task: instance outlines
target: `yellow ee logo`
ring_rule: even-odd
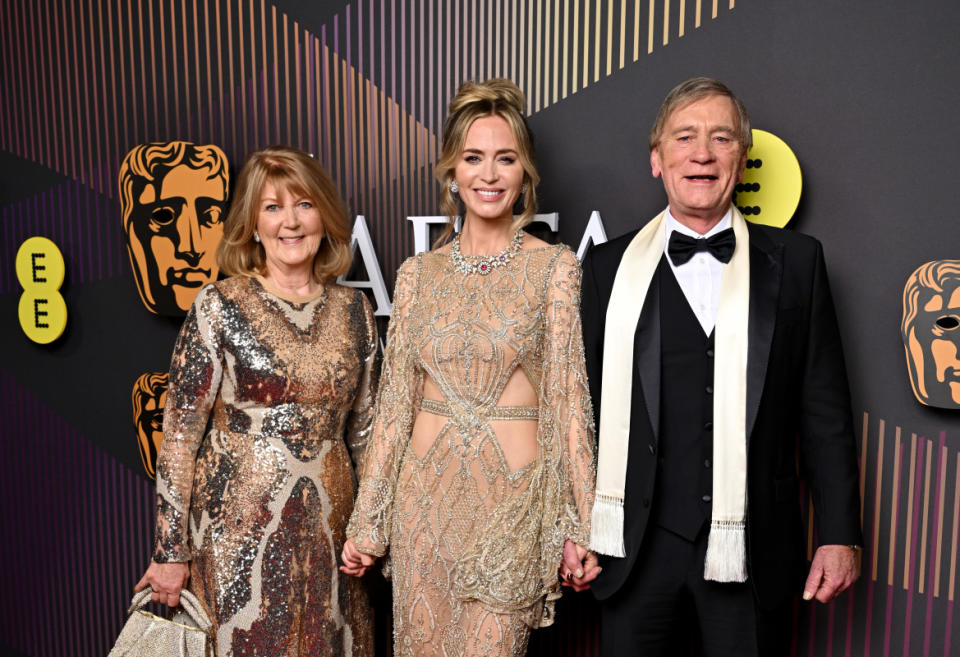
[[[19,302],[18,312],[20,324],[27,337],[40,344],[47,344],[57,339],[64,331],[67,321],[67,309],[65,301],[58,291],[63,282],[65,273],[65,263],[59,248],[50,240],[43,237],[34,237],[27,239],[20,247],[15,258],[15,266],[17,277],[24,290]]]
[[[754,129],[752,133],[753,145],[747,154],[746,166],[742,180],[735,186],[734,203],[747,220],[753,223],[783,228],[790,221],[798,205],[802,187],[802,177],[798,160],[788,145],[778,137],[766,131]]]

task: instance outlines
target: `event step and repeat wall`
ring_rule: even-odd
[[[0,368],[0,561],[5,565],[0,610],[0,653],[32,657],[105,655],[119,631],[133,586],[150,560],[153,524],[153,486],[170,354],[179,324],[201,286],[219,277],[215,256],[235,176],[249,151],[281,142],[313,153],[333,176],[352,213],[355,266],[342,282],[366,290],[385,329],[396,267],[438,235],[437,185],[433,176],[447,103],[462,80],[508,76],[524,90],[541,174],[536,234],[569,244],[581,258],[589,246],[632,230],[665,206],[662,186],[650,176],[646,134],[667,91],[684,78],[705,74],[725,81],[746,102],[757,130],[735,201],[748,220],[812,234],[823,243],[844,338],[857,426],[864,533],[863,576],[853,589],[827,606],[796,604],[791,655],[960,655],[957,564],[960,523],[960,197],[956,165],[960,8],[955,3],[723,0],[361,0],[350,2],[239,0],[7,0],[0,4],[0,305],[4,354]],[[554,627],[534,633],[530,655],[596,655],[598,613],[590,595],[566,593]],[[382,581],[376,591],[380,653],[389,652],[389,599]],[[808,555],[816,546],[812,513],[808,513]]]

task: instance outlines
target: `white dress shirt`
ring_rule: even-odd
[[[699,252],[683,265],[675,266],[667,254],[667,260],[690,306],[708,337],[715,325],[719,305],[723,264],[708,252]],[[720,222],[704,235],[702,235],[680,223],[673,217],[668,208],[666,215],[664,240],[664,250],[666,254],[670,236],[673,230],[697,239],[708,238],[731,226],[732,213],[729,209]]]

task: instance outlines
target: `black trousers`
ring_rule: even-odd
[[[705,657],[781,657],[788,654],[791,631],[792,606],[789,602],[772,612],[757,607],[750,583],[720,583],[703,580],[703,574],[709,524],[708,523],[693,542],[655,525],[648,526],[640,555],[628,579],[616,594],[601,604],[601,656],[606,657],[699,657],[699,651],[693,652],[698,633]]]

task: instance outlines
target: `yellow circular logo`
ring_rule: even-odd
[[[65,276],[65,263],[61,253],[55,243],[45,237],[32,237],[25,241],[18,250],[15,261],[16,276],[24,290],[18,305],[18,315],[21,327],[28,338],[37,343],[46,344],[52,342],[62,335],[67,323],[67,309],[65,301],[59,292]]]
[[[31,237],[21,244],[16,256],[16,274],[21,285],[25,290],[35,287],[43,287],[58,290],[62,284],[65,274],[65,262],[59,249],[55,243],[44,237]]]
[[[790,221],[798,205],[802,188],[802,176],[798,160],[788,145],[776,135],[762,130],[753,129],[753,145],[748,152],[743,180],[736,185],[733,199],[736,206],[749,222],[783,228]]]

